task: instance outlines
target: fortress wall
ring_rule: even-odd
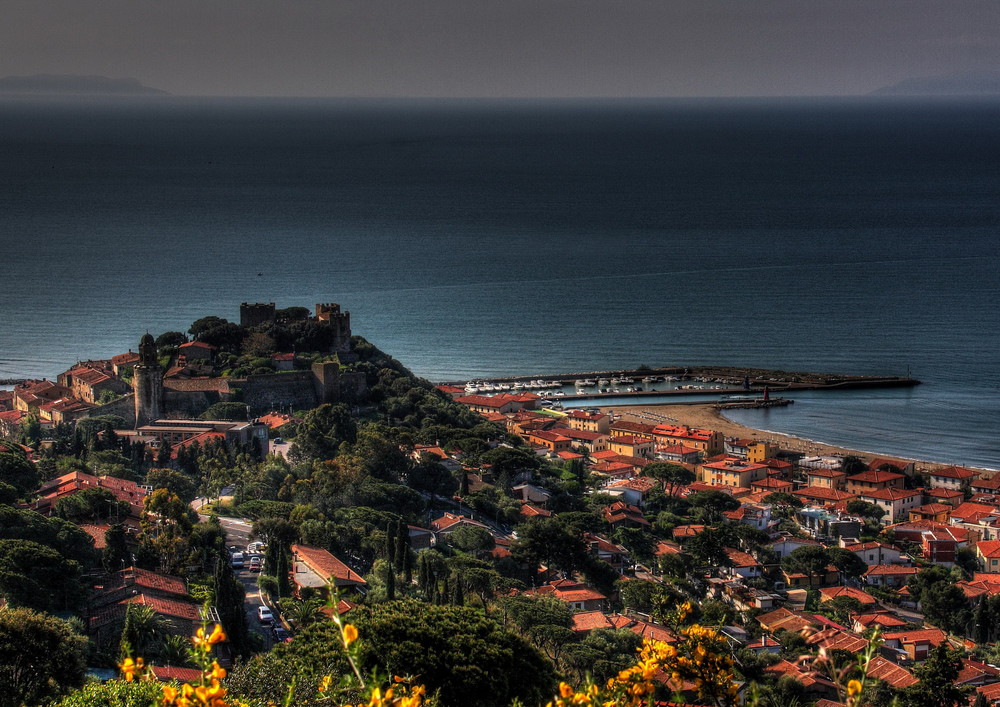
[[[312,371],[307,371],[253,375],[247,378],[243,390],[243,400],[251,408],[251,414],[259,414],[278,409],[289,409],[297,410],[314,408],[322,401],[317,398]]]

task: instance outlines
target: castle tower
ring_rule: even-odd
[[[275,321],[276,316],[276,307],[274,302],[268,303],[252,303],[243,302],[240,306],[240,323],[242,327],[248,328]]]
[[[140,339],[139,352],[139,360],[133,370],[133,380],[136,429],[160,418],[162,410],[163,383],[163,370],[158,361],[155,342],[151,334],[147,333]]]
[[[351,350],[351,338],[350,313],[346,311],[341,311],[340,305],[335,303],[324,303],[315,305],[315,315],[317,321],[328,323],[334,330],[333,342],[331,346],[331,351],[340,354],[348,354]]]

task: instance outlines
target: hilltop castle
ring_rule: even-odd
[[[338,303],[315,304],[315,315],[311,320],[332,327],[332,342],[327,353],[337,355],[331,360],[313,362],[309,370],[286,370],[274,373],[259,373],[240,378],[171,375],[160,366],[154,339],[148,332],[141,338],[138,357],[133,370],[134,410],[136,428],[163,417],[183,417],[197,415],[215,402],[240,400],[245,403],[252,414],[277,409],[308,409],[325,403],[355,400],[367,393],[367,382],[363,373],[342,370],[340,365],[357,360],[351,349],[350,312],[342,311]],[[244,303],[240,307],[240,325],[246,329],[278,320],[275,303]],[[275,354],[278,359],[294,359],[294,354]],[[211,350],[196,354],[210,356]]]

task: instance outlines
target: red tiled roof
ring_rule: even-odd
[[[578,613],[573,616],[573,630],[579,632],[588,631],[600,628],[612,628],[612,622],[600,611],[588,611]]]
[[[868,665],[868,676],[882,680],[886,682],[892,687],[898,689],[907,687],[919,681],[907,670],[881,656],[874,656]]]
[[[938,477],[958,480],[960,481],[980,476],[980,472],[975,471],[962,467],[952,466],[928,472],[931,477]]]
[[[880,576],[895,575],[913,575],[918,572],[918,568],[914,567],[909,567],[898,565],[875,565],[870,567],[862,576],[866,577],[870,575]]]
[[[905,475],[892,472],[871,470],[848,477],[848,482],[871,483],[884,483],[900,479],[904,479]]]
[[[857,494],[861,498],[873,498],[890,502],[922,495],[922,492],[918,490],[911,490],[895,488],[886,488],[869,491],[864,491]]]
[[[822,597],[821,602],[831,601],[836,598],[841,597],[849,597],[857,600],[863,605],[874,605],[878,603],[875,597],[862,590],[840,585],[839,587],[829,587],[818,589]]]
[[[344,563],[327,551],[321,548],[303,545],[293,544],[291,548],[293,553],[303,562],[324,579],[331,579],[351,582],[356,584],[367,585],[366,581]]]

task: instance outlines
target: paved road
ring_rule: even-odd
[[[248,571],[247,567],[251,556],[246,553],[246,549],[251,539],[252,524],[249,520],[224,517],[219,516],[219,520],[226,534],[226,547],[236,546],[239,552],[244,553],[245,565],[243,569],[233,570],[243,585],[246,597],[244,605],[248,629],[262,635],[265,649],[269,649],[273,643],[269,627],[261,625],[257,619],[257,608],[264,603],[257,581],[258,574]],[[208,499],[200,498],[191,503],[197,512]],[[208,516],[202,515],[199,510],[199,515],[203,520],[207,520]]]

